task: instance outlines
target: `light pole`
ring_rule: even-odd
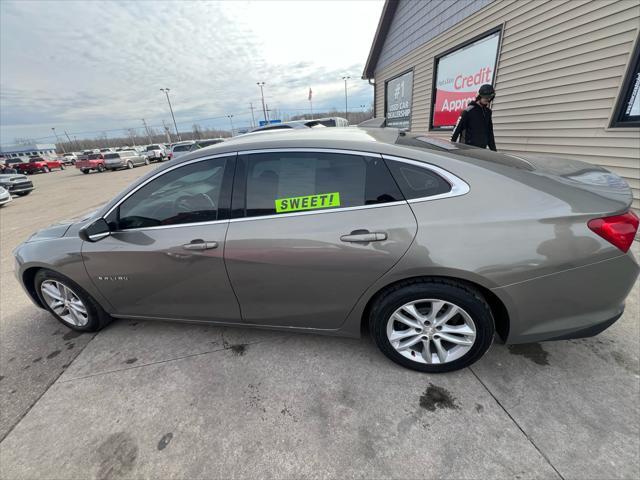
[[[234,129],[232,118],[233,118],[233,114],[229,114],[231,115],[227,115],[227,116],[229,119],[231,126],[231,137],[233,137]]]
[[[347,91],[347,80],[350,79],[350,76],[343,76],[342,79],[344,80],[345,100],[345,118],[348,122],[348,110]]]
[[[265,82],[257,82],[257,84],[260,88],[261,92],[261,96],[263,111],[265,123],[268,123],[266,107],[265,108],[264,93],[263,88],[265,84]]]
[[[55,127],[53,127],[51,128],[54,134],[57,143],[60,143],[56,132],[55,129]],[[65,149],[63,144],[60,144],[61,147],[63,151],[63,153],[66,153]]]
[[[179,141],[181,141],[181,137],[177,127],[177,125],[173,111],[169,96],[169,93],[170,89],[168,88],[161,88],[160,90],[164,92],[166,96],[169,106],[177,136]]]
[[[254,108],[252,104],[252,102],[250,102],[250,106],[252,118],[252,128],[255,128],[255,121],[254,112]]]

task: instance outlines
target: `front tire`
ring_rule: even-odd
[[[67,327],[77,331],[86,332],[98,331],[110,322],[111,318],[93,298],[81,287],[70,279],[54,271],[43,269],[37,272],[35,276],[35,289],[41,301],[55,318]]]
[[[81,171],[83,174],[87,174],[89,173],[89,169],[81,169]]]
[[[46,167],[43,167],[42,171],[45,173],[49,173],[50,171],[49,167],[48,166],[44,166]]]
[[[65,167],[62,163],[60,166],[60,170],[64,170],[65,168]]]
[[[129,169],[133,169],[134,167],[133,163],[130,161],[128,161],[127,164],[127,168]]]
[[[399,284],[383,294],[372,307],[369,320],[371,333],[378,347],[388,358],[405,367],[422,372],[442,373],[465,368],[481,358],[490,346],[494,335],[494,323],[490,308],[479,291],[465,284],[449,280],[432,279],[415,281]]]

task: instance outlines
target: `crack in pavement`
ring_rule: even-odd
[[[73,378],[54,382],[55,383],[67,383],[103,375],[114,373],[160,364],[167,363],[193,357],[229,350],[230,346],[222,346],[222,347],[202,352],[180,356],[168,359],[160,360],[143,364],[135,365],[128,367],[120,368]],[[244,345],[255,345],[271,341],[277,339],[285,338],[288,336],[282,336],[280,337],[275,337],[274,339],[262,340],[247,343]]]
[[[95,333],[92,337],[82,348],[78,349],[76,355],[72,358],[67,367],[62,369],[58,375],[54,377],[51,381],[42,392],[25,410],[16,420],[12,426],[8,429],[4,435],[0,437],[0,445],[5,440],[16,427],[25,417],[42,398],[58,381],[61,375],[75,362],[77,358],[87,347],[95,338],[99,334]]]
[[[468,367],[468,369],[475,377],[482,386],[489,394],[509,418],[522,433],[529,442],[544,459],[548,464],[555,472],[560,480],[565,480],[565,478],[558,470],[555,466],[543,451],[537,446],[533,440],[525,431],[520,425],[508,411],[500,401],[480,378],[473,369],[472,367]]]

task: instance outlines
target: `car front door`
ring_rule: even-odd
[[[358,299],[366,289],[392,267],[409,248],[417,230],[416,221],[380,155],[322,150],[240,153],[234,185],[232,212],[225,248],[225,261],[232,285],[240,303],[243,321],[250,324],[325,329],[338,329]]]
[[[137,188],[105,217],[112,231],[108,237],[94,243],[84,242],[82,251],[87,271],[97,287],[113,306],[117,315],[207,321],[240,322],[240,313],[238,303],[230,286],[223,259],[224,243],[229,221],[230,193],[236,154],[196,160],[165,170]]]

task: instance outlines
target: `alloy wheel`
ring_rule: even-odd
[[[464,356],[474,345],[476,338],[476,327],[472,318],[464,309],[450,302],[438,299],[421,299],[406,303],[396,310],[387,321],[386,333],[390,344],[401,355],[415,362],[429,364],[442,364],[451,362]]]
[[[46,280],[41,283],[40,289],[43,296],[49,307],[65,322],[73,326],[82,327],[87,325],[89,318],[86,306],[79,297],[72,289],[61,282],[54,280]]]

